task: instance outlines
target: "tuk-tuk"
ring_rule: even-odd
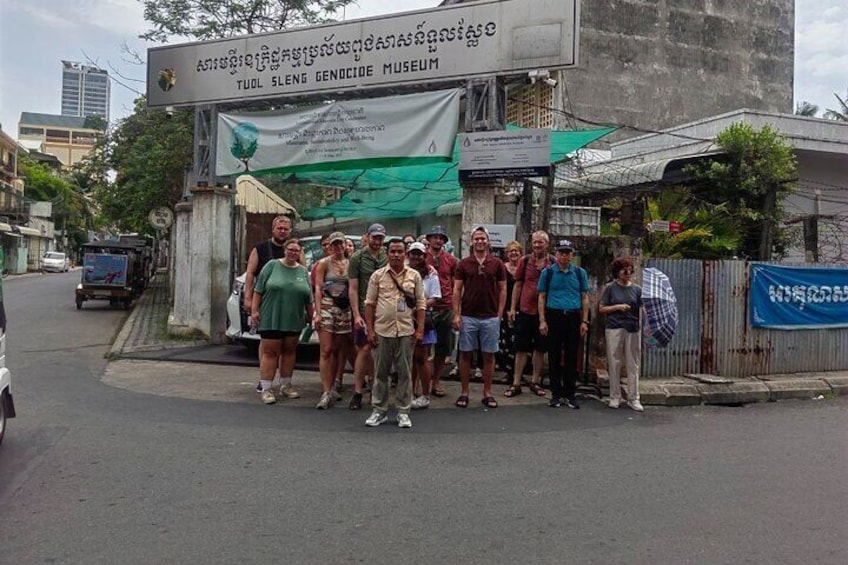
[[[113,307],[121,305],[127,310],[132,303],[143,291],[147,283],[147,275],[144,255],[134,244],[115,240],[106,240],[86,243],[82,248],[83,266],[81,280],[76,289],[76,308],[81,309],[84,302],[90,300],[108,300]]]

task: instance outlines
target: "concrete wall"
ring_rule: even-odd
[[[794,22],[794,1],[790,0],[593,0],[581,2],[580,68],[562,72],[571,102],[563,106],[581,117],[599,121],[622,123],[648,129],[659,129],[744,107],[791,113],[793,96]],[[616,137],[634,135],[626,130]]]

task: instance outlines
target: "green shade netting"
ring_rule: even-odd
[[[302,214],[303,219],[314,220],[329,218],[405,218],[434,213],[441,205],[462,201],[462,190],[458,176],[459,152],[458,137],[454,149],[452,162],[423,165],[379,168],[374,169],[310,172],[300,172],[289,177],[288,181],[350,189],[341,199],[325,207],[305,209]],[[569,131],[551,131],[551,163],[563,160],[565,156],[613,132],[616,128]]]

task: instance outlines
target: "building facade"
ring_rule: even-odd
[[[27,141],[42,141],[40,152],[57,157],[65,167],[70,167],[78,162],[92,150],[100,131],[88,125],[86,118],[27,112],[22,112],[18,130],[18,138],[23,144]]]
[[[76,62],[62,61],[62,79],[61,116],[86,117],[97,115],[103,117],[108,123],[110,115],[110,85],[108,73],[106,70]]]

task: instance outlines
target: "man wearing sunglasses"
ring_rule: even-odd
[[[489,408],[497,408],[497,402],[492,394],[491,388],[494,371],[495,355],[499,349],[500,323],[506,303],[506,268],[502,261],[489,252],[489,233],[484,226],[479,226],[471,232],[472,254],[461,261],[457,267],[453,293],[454,326],[459,332],[459,371],[461,383],[461,393],[455,404],[462,409],[468,406],[471,362],[473,352],[479,348],[483,361],[483,405]]]

